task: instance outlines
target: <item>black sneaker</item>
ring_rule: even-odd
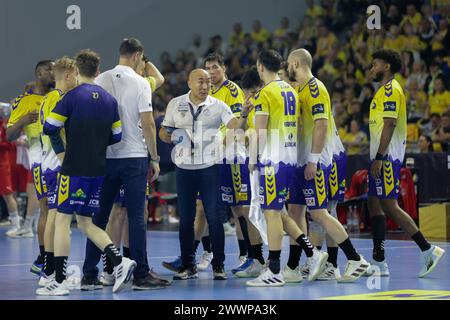
[[[153,278],[162,282],[160,283],[166,286],[170,286],[172,283],[172,281],[167,279],[163,278],[156,273],[153,269],[154,268],[150,268],[149,275]]]
[[[97,277],[93,278],[87,278],[83,276],[82,280],[81,281],[81,285],[80,287],[82,291],[88,291],[99,290],[103,289],[103,284],[99,281]]]
[[[135,290],[151,290],[162,289],[166,287],[167,286],[164,282],[159,279],[155,278],[149,273],[145,277],[136,279],[135,277],[133,280],[132,289]]]
[[[198,277],[197,269],[196,266],[191,266],[193,267],[185,267],[173,277],[174,280],[183,280],[194,279]]]
[[[219,266],[221,267],[213,267],[213,270],[214,280],[226,280],[227,278],[225,271],[223,266]]]

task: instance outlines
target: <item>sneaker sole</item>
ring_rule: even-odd
[[[441,255],[437,256],[435,260],[435,263],[431,266],[429,270],[423,274],[418,276],[420,278],[422,278],[429,274],[435,269],[438,264],[440,260],[443,256],[445,252],[445,250],[441,249],[442,251]]]
[[[39,292],[39,290],[40,289],[36,290],[36,295],[43,296],[66,296],[70,294],[69,290],[66,290],[62,291],[59,293],[58,294],[54,293],[43,292]]]
[[[308,281],[313,281],[317,279],[323,272],[325,270],[326,264],[328,258],[328,254],[326,253],[324,253],[318,269],[316,273],[315,274],[311,274],[311,272],[308,276]]]
[[[137,265],[135,261],[133,261],[130,265],[130,267],[124,280],[114,291],[114,287],[113,289],[113,293],[117,293],[123,289],[130,280],[134,270],[135,269]]]
[[[285,283],[300,283],[304,280],[303,279],[299,279],[291,280],[286,278],[284,279]]]
[[[184,278],[179,277],[175,276],[174,275],[173,280],[182,280],[197,279],[198,277],[197,273],[196,275],[194,275]]]
[[[162,285],[150,287],[145,287],[145,288],[134,285],[132,285],[132,289],[138,291],[155,290],[163,289],[167,287],[163,285]]]
[[[219,276],[214,276],[213,280],[224,281],[222,280],[227,280],[227,277]]]
[[[259,273],[258,275],[244,274],[243,274],[239,272],[235,273],[235,277],[236,276],[239,278],[255,278],[259,276]]]
[[[81,291],[89,291],[102,290],[103,288],[103,286],[97,285],[82,285],[80,288]]]
[[[252,287],[281,287],[285,285],[286,283],[287,282],[271,284],[261,283],[255,283],[247,282],[246,285]]]

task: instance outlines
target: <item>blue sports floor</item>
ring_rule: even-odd
[[[128,288],[117,294],[112,294],[110,287],[91,292],[73,291],[66,297],[37,297],[34,292],[37,287],[37,277],[29,272],[31,263],[38,253],[37,238],[27,239],[10,239],[5,236],[6,228],[0,227],[0,300],[9,299],[84,299],[89,300],[112,299],[126,299],[193,300],[197,299],[206,300],[298,300],[331,298],[346,299],[450,299],[450,243],[436,243],[447,251],[437,268],[427,278],[421,279],[417,278],[419,267],[419,250],[412,241],[390,240],[386,241],[386,253],[392,275],[388,278],[361,278],[356,283],[339,284],[335,281],[303,283],[276,288],[250,288],[245,285],[246,279],[235,278],[230,271],[238,262],[238,249],[235,235],[226,238],[226,269],[229,279],[225,281],[212,281],[212,270],[200,273],[199,279],[175,282],[168,289],[136,292]],[[178,232],[162,231],[149,231],[148,238],[149,263],[162,276],[170,277],[172,274],[161,266],[161,261],[174,259],[179,253]],[[76,266],[82,266],[86,239],[77,229],[73,229],[71,255],[69,259],[69,273],[79,270]],[[371,258],[372,242],[367,239],[354,239],[353,241],[359,252],[369,260]],[[288,257],[288,237],[285,237],[282,258],[283,266]],[[343,272],[345,258],[340,250],[339,261],[341,272]],[[306,257],[302,256],[302,265]],[[200,244],[199,252],[203,251]]]

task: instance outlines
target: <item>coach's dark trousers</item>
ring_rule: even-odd
[[[212,263],[213,267],[222,266],[225,260],[224,249],[224,231],[222,221],[221,213],[218,206],[219,194],[219,165],[214,165],[205,169],[189,170],[182,169],[177,167],[176,172],[176,181],[178,200],[177,210],[179,211],[180,220],[179,235],[182,262],[185,267],[192,267],[195,263],[195,259],[193,247],[194,239],[194,223],[196,212],[196,204],[197,194],[200,193],[204,208],[206,219],[208,223],[213,255]]]
[[[112,207],[116,196],[122,184],[124,188],[127,208],[129,227],[129,243],[131,259],[136,261],[137,266],[134,272],[134,278],[142,278],[146,276],[149,270],[146,253],[146,224],[144,220],[144,214],[146,186],[148,171],[148,158],[126,158],[124,159],[107,159],[107,169],[100,195],[100,209],[98,213],[93,216],[93,223],[100,228],[105,229],[107,225]],[[98,273],[97,265],[100,259],[102,252],[96,247],[94,243],[88,240],[86,247],[86,255],[83,267],[83,273],[88,278],[97,277]]]

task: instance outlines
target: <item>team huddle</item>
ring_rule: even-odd
[[[239,244],[247,248],[247,255],[240,254],[240,265],[231,271],[236,277],[249,278],[246,285],[255,287],[277,286],[309,280],[336,280],[340,282],[354,282],[363,275],[390,276],[384,250],[386,213],[416,242],[422,253],[420,278],[434,270],[445,251],[428,242],[408,214],[398,206],[399,178],[405,152],[406,130],[406,105],[403,90],[393,76],[402,68],[399,54],[391,50],[379,50],[373,54],[370,76],[380,85],[370,105],[370,160],[368,201],[373,233],[373,260],[369,263],[356,251],[345,229],[337,219],[336,206],[345,199],[346,155],[334,121],[329,94],[324,84],[312,74],[312,57],[306,49],[292,50],[285,62],[275,50],[261,50],[255,67],[248,70],[241,79],[241,87],[227,79],[224,58],[214,52],[205,58],[204,69],[194,69],[188,77],[189,92],[169,102],[160,132],[156,132],[152,115],[151,93],[156,89],[155,78],[143,74],[144,48],[137,39],[127,39],[121,44],[119,65],[99,75],[99,57],[94,51],[82,50],[74,59],[66,57],[53,61],[41,61],[36,68],[36,76],[47,81],[47,92],[37,94],[30,91],[16,98],[8,125],[10,140],[23,128],[28,137],[36,191],[41,202],[41,217],[45,219],[39,240],[41,267],[35,261],[34,270],[40,275],[38,295],[66,295],[79,283],[65,274],[70,250],[70,227],[72,215],[76,214],[78,227],[88,238],[81,290],[94,290],[110,284],[117,293],[133,278],[133,289],[140,290],[167,288],[172,283],[158,276],[148,267],[144,218],[149,165],[153,171],[152,181],[158,177],[159,158],[155,140],[158,133],[161,140],[174,145],[172,159],[176,166],[181,256],[174,261],[162,263],[164,267],[175,272],[174,280],[193,279],[211,263],[214,280],[226,280],[224,244],[225,237],[218,211],[219,205],[229,206],[235,218]],[[120,254],[120,243],[107,227],[115,218],[111,211],[122,187],[128,209],[129,247]],[[283,269],[280,262],[284,232],[290,237],[289,258]],[[341,276],[337,262],[339,247],[344,253],[348,261]],[[200,262],[196,264],[195,253],[201,240],[205,250]],[[103,254],[104,269],[99,280],[97,264]],[[263,243],[268,243],[269,253],[267,260],[263,256]],[[39,114],[37,121],[27,115],[37,110]],[[299,265],[302,251],[307,256],[306,263]],[[217,139],[202,135],[210,131]],[[327,252],[320,250],[326,239]],[[263,229],[255,220],[265,221]],[[217,152],[222,145],[226,152]]]

